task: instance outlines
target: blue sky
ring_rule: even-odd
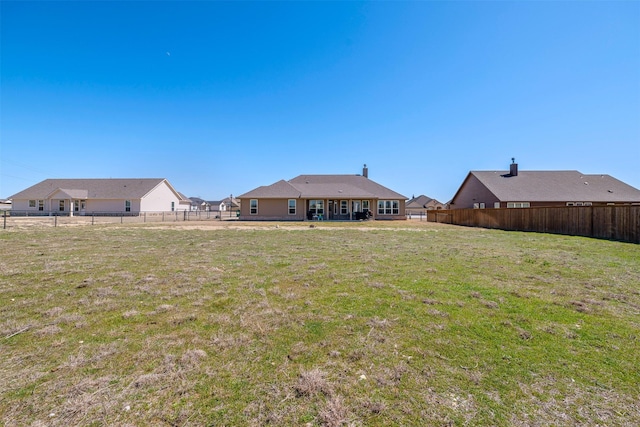
[[[165,177],[186,196],[218,199],[302,174],[356,174],[367,164],[370,178],[409,197],[422,194],[448,202],[470,170],[504,170],[515,156],[521,170],[573,170],[609,174],[640,189],[640,1],[546,1],[296,2],[152,2],[148,1],[24,2],[2,1],[0,71],[0,197],[7,197],[46,178]]]

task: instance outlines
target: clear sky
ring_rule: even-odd
[[[302,174],[357,174],[366,162],[371,179],[408,197],[424,194],[444,202],[450,200],[470,170],[505,170],[514,156],[521,170],[568,170],[609,174],[640,189],[640,1],[535,1],[235,2],[103,1],[67,2],[1,1],[0,142],[0,197],[8,197],[46,178],[166,178],[183,194],[214,200]]]

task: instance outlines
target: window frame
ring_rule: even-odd
[[[309,210],[312,214],[319,215],[324,215],[324,199],[310,199],[309,202]]]
[[[346,200],[340,200],[340,215],[347,215],[349,214],[348,207],[348,201]]]
[[[291,215],[296,215],[297,209],[297,203],[296,199],[288,199],[288,214]],[[292,208],[292,204],[293,202],[293,206]]]
[[[400,205],[399,200],[378,200],[377,209],[379,215],[399,215],[399,207]]]
[[[258,199],[250,199],[249,205],[250,215],[257,215],[258,213]]]
[[[530,202],[508,202],[507,204],[507,208],[511,209],[530,208]]]

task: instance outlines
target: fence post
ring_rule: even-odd
[[[146,223],[146,210],[144,213],[143,222]]]
[[[56,214],[54,217],[54,227],[57,227],[57,220],[58,216]]]
[[[96,213],[92,212],[92,225],[94,225],[95,214]]]
[[[123,222],[124,212],[121,212],[121,225]]]
[[[3,212],[3,229],[6,229],[6,224],[7,212],[5,209]]]

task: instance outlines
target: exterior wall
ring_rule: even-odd
[[[86,203],[86,208],[85,210],[86,214],[99,213],[125,213],[125,199],[88,199]],[[140,213],[140,199],[131,199],[131,209],[130,213]]]
[[[69,212],[68,201],[65,205],[65,211],[59,211],[59,205],[58,200],[45,199],[12,199],[12,211],[19,213],[25,212],[30,215],[48,215],[51,213],[55,213],[64,214]],[[36,207],[29,207],[29,200],[36,200]],[[42,200],[43,202],[43,210],[39,210],[39,201]]]
[[[567,202],[563,201],[559,202],[555,201],[544,202],[546,201],[539,201],[535,202],[530,202],[530,207],[582,207],[580,206],[567,206]],[[626,202],[608,202],[586,201],[570,201],[571,203],[582,202],[582,203],[587,202],[592,204],[588,206],[617,206],[632,205],[632,203]],[[507,208],[507,202],[501,202],[500,207],[503,208]],[[521,202],[527,202],[525,199]]]
[[[242,199],[239,220],[267,220],[290,221],[302,221],[307,220],[308,200],[304,199],[296,199],[296,215],[288,215],[288,199],[258,199],[258,215],[250,215],[250,199]],[[370,200],[370,209],[373,213],[373,218],[383,220],[405,220],[405,200],[399,200],[399,214],[395,215],[379,215],[377,212],[377,200]],[[329,212],[329,200],[325,199],[324,209],[325,209],[324,219],[343,220],[350,220],[350,215],[335,215]]]
[[[258,213],[254,215],[250,214],[250,199],[242,199],[240,206],[240,220],[267,220],[290,221],[301,221],[305,219],[305,200],[301,199],[296,199],[296,214],[291,216],[288,212],[288,198],[286,199],[258,199]]]
[[[188,210],[187,205],[181,205],[179,197],[173,192],[167,184],[164,181],[141,199],[140,211],[145,212],[154,212],[171,211],[171,202],[174,202],[174,210]]]
[[[37,205],[35,208],[29,208],[29,202],[28,200],[18,199],[13,199],[12,202],[12,210],[19,211],[35,212],[36,214],[38,211]]]
[[[462,185],[450,206],[450,209],[456,209],[473,208],[475,203],[484,203],[486,208],[494,208],[494,203],[499,201],[497,197],[492,193],[474,176],[470,174]]]
[[[66,215],[73,207],[73,203],[70,207],[68,198],[65,201],[65,211],[59,211],[59,199],[45,199],[43,212],[38,210],[38,204],[36,199],[36,207],[29,208],[29,200],[15,199],[13,202],[13,206],[12,210],[16,212],[25,212],[36,215],[62,214]],[[125,211],[125,199],[86,199],[85,214],[89,215],[93,213],[121,213]],[[131,199],[131,213],[140,213],[140,199]],[[80,215],[80,212],[74,212],[74,215]]]
[[[382,215],[378,213],[378,208],[377,203],[378,201],[375,202],[374,208],[374,219],[379,220],[406,220],[406,200],[399,200],[399,211],[398,215]]]

